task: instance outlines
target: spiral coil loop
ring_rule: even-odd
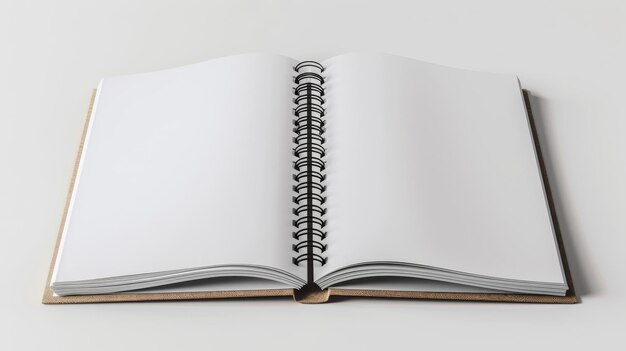
[[[326,223],[324,217],[326,213],[325,181],[326,177],[324,172],[326,151],[324,147],[325,120],[324,97],[324,68],[320,63],[313,61],[303,61],[294,67],[295,74],[294,79],[295,86],[293,90],[294,96],[293,100],[294,106],[293,112],[294,118],[293,157],[294,181],[293,190],[296,195],[292,197],[294,205],[292,210],[294,217],[292,223],[294,227],[293,238],[296,242],[291,246],[295,254],[291,261],[296,265],[306,262],[310,276],[315,261],[322,265],[328,261],[324,254],[328,246],[323,242],[327,235],[324,230]]]

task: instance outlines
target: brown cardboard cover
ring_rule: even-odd
[[[524,98],[539,163],[559,248],[562,262],[569,288],[566,296],[557,296],[522,294],[425,292],[421,291],[359,290],[347,289],[332,289],[322,290],[306,287],[300,291],[292,289],[252,290],[240,291],[226,291],[171,293],[133,293],[67,296],[55,296],[50,287],[52,275],[57,256],[63,230],[67,217],[68,209],[90,120],[96,93],[94,89],[91,99],[86,119],[62,218],[42,300],[43,304],[62,304],[85,303],[154,301],[188,300],[291,296],[298,302],[308,304],[325,303],[337,297],[401,298],[408,299],[454,300],[461,301],[509,302],[534,303],[550,303],[569,304],[578,302],[574,289],[555,209],[539,144],[535,123],[531,112],[529,92],[524,89]]]

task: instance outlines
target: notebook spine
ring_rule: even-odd
[[[293,236],[295,243],[291,246],[294,253],[292,261],[296,266],[306,262],[311,282],[314,263],[324,265],[328,261],[325,254],[327,246],[324,242],[326,238],[326,209],[325,160],[326,154],[324,133],[325,129],[324,88],[323,65],[314,61],[303,61],[294,67],[294,118],[293,157],[294,180],[293,213],[295,217],[292,222],[294,227]]]

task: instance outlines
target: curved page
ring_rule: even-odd
[[[516,77],[455,69],[388,55],[368,54],[348,54],[325,61],[327,80],[327,178],[328,264],[316,270],[316,278],[346,266],[370,262],[404,262],[492,277],[544,282],[565,283],[520,88]]]
[[[253,265],[273,267],[305,279],[307,272],[291,263],[291,160],[292,80],[294,60],[274,55],[251,54],[228,57],[169,70],[105,79],[100,85],[63,237],[53,281],[71,281],[222,265]]]

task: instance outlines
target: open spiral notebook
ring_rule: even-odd
[[[526,93],[515,76],[461,70],[390,55],[378,54],[345,54],[318,63],[269,54],[248,54],[221,58],[169,70],[103,79],[97,88],[89,112],[44,297],[43,303],[69,303],[277,296],[293,296],[300,302],[324,302],[335,296],[356,296],[554,303],[572,303],[576,301]]]

